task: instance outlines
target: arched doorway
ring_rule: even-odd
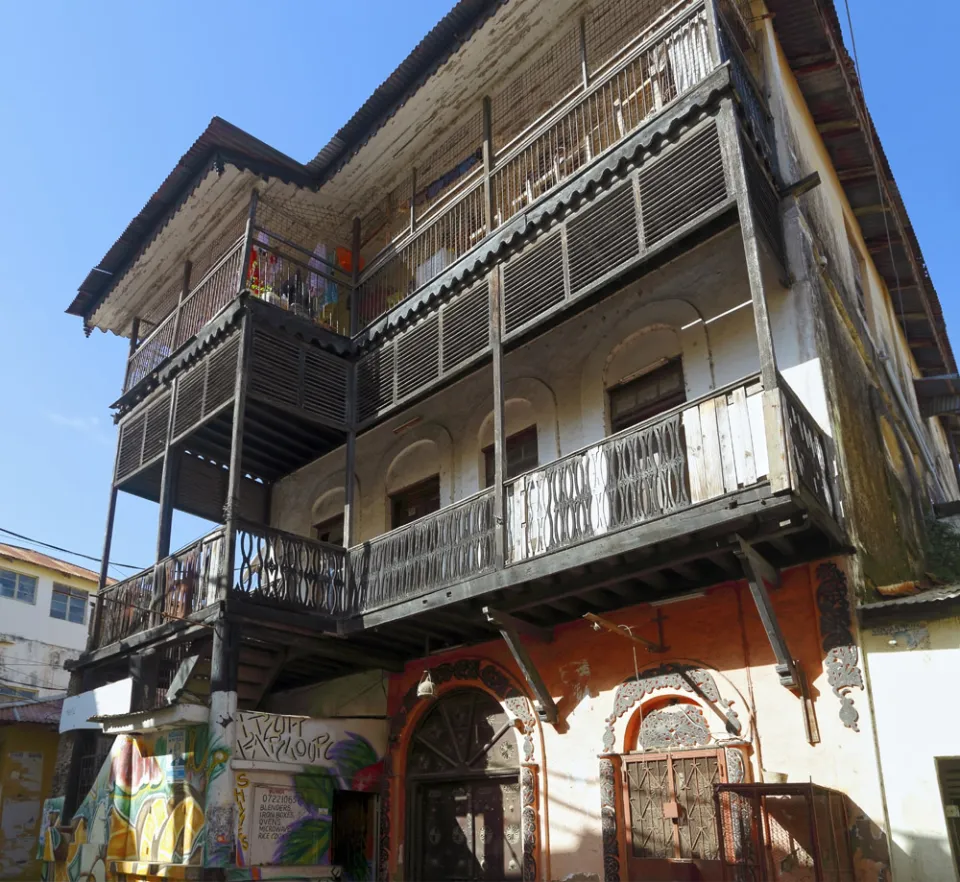
[[[464,688],[447,693],[427,711],[413,735],[408,754],[407,767],[409,878],[428,882],[444,880],[521,880],[522,872],[521,804],[517,737],[508,714],[496,699],[480,689]]]

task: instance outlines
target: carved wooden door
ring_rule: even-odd
[[[435,882],[446,880],[461,882],[484,882],[488,880],[518,880],[522,878],[521,808],[516,734],[505,711],[492,697],[479,690],[466,689],[453,692],[438,701],[425,716],[413,738],[408,756],[409,804],[408,841],[410,845],[407,878]]]
[[[627,855],[632,880],[718,880],[722,878],[718,831],[714,799],[714,786],[727,780],[723,751],[684,751],[670,754],[650,754],[630,755],[623,758],[624,805],[626,814]]]

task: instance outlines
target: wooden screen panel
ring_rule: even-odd
[[[507,263],[503,270],[504,328],[508,334],[557,304],[563,302],[565,295],[565,285],[563,259],[563,247],[560,235],[556,234],[540,242]]]
[[[640,248],[636,205],[632,183],[626,183],[617,188],[594,205],[582,211],[567,223],[569,272],[571,293],[575,293],[614,269],[620,264],[638,255]]]

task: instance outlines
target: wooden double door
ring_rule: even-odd
[[[682,880],[721,880],[723,875],[714,791],[715,785],[726,781],[725,755],[722,750],[706,751],[679,751],[674,753],[625,755],[622,759],[623,796],[626,818],[628,875],[631,880],[656,880],[660,882],[678,882]]]
[[[496,882],[522,879],[522,830],[518,748],[515,730],[502,706],[489,694],[475,689],[461,689],[440,698],[428,712],[414,734],[407,759],[408,807],[406,878],[428,882]]]

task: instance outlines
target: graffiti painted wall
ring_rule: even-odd
[[[123,864],[125,872],[138,873],[137,864],[155,863],[202,866],[205,838],[204,797],[209,781],[227,772],[229,752],[209,742],[207,726],[195,726],[141,737],[119,736],[92,787],[68,825],[59,818],[62,800],[48,800],[44,808],[44,830],[40,844],[40,858],[47,862],[47,878],[59,882],[102,882],[113,877],[108,870],[115,861]]]
[[[331,843],[335,792],[378,793],[383,772],[383,759],[387,738],[386,720],[354,719],[325,720],[252,712],[239,712],[233,766],[235,772],[237,820],[237,868],[250,868],[255,879],[272,867],[329,867],[331,863]],[[355,854],[350,866],[341,867],[344,879],[371,879],[373,854],[372,836],[369,849]]]

